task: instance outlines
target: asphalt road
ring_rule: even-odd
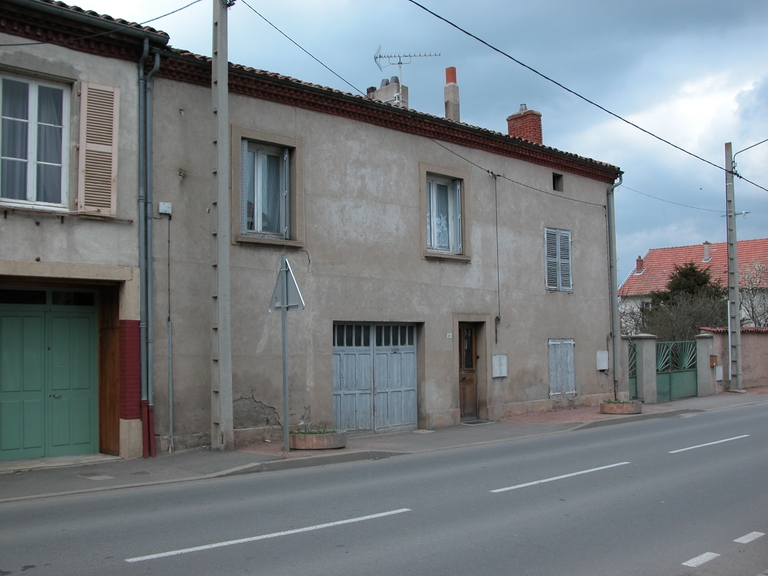
[[[482,446],[323,467],[4,504],[0,505],[0,574],[160,574],[359,575],[464,574],[624,576],[684,575],[755,576],[768,566],[768,404],[666,419],[658,419]]]

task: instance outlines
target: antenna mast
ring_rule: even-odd
[[[402,88],[403,84],[402,67],[404,65],[410,64],[414,58],[429,57],[440,57],[440,53],[399,54],[381,54],[381,46],[379,46],[373,58],[380,71],[383,71],[383,67],[386,67],[394,65],[398,65],[398,75],[399,85],[396,103],[399,107],[402,101]],[[382,67],[381,61],[387,61]]]

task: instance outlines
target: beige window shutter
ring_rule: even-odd
[[[84,82],[81,87],[80,133],[79,146],[78,211],[93,212],[105,215],[115,215],[116,210],[117,149],[119,88]]]

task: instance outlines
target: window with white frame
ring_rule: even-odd
[[[2,75],[0,79],[0,92],[2,123],[0,135],[0,200],[7,202],[30,203],[61,206],[67,203],[66,188],[69,94],[69,89],[62,85],[18,77]]]
[[[546,286],[548,290],[565,291],[572,291],[571,235],[570,231],[557,229],[552,229],[546,228],[545,233],[546,273]]]
[[[426,222],[427,250],[435,252],[449,254],[462,254],[462,218],[461,179],[448,179],[428,175],[426,183]]]
[[[291,239],[290,204],[290,150],[286,148],[271,146],[243,139],[241,145],[241,234],[258,234],[287,239]]]

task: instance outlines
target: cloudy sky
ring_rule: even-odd
[[[417,58],[403,68],[403,81],[410,89],[410,108],[443,116],[444,68],[455,65],[461,90],[461,121],[505,133],[507,116],[517,111],[521,102],[543,114],[544,144],[620,166],[625,173],[616,203],[620,283],[632,270],[636,258],[650,248],[725,241],[725,172],[673,148],[617,120],[446,24],[407,0],[238,0],[230,12],[230,61],[350,92],[356,90],[313,60],[257,15],[256,11],[360,91],[398,73],[396,65],[380,72],[372,57],[380,46],[383,53],[439,53],[441,57]],[[623,2],[612,0],[472,0],[420,0],[421,4],[552,79],[651,132],[721,167],[725,164],[724,142],[732,142],[735,153],[768,137],[768,0],[651,0]],[[210,56],[212,0],[204,0],[149,25],[168,32],[173,46]],[[83,8],[142,23],[188,4],[189,0],[69,0]],[[749,212],[737,222],[739,240],[768,237],[768,192],[736,179],[736,210]],[[768,189],[768,142],[736,156],[738,173]]]

